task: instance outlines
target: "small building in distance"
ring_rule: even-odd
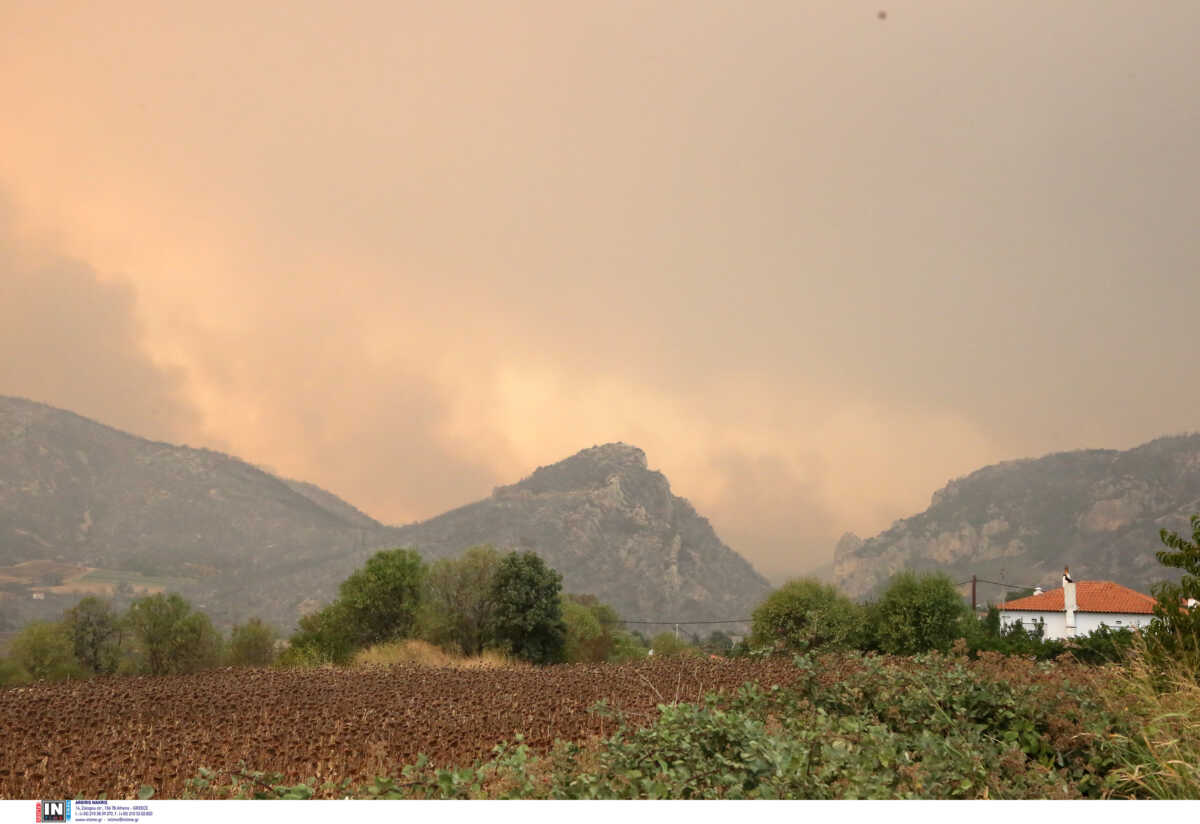
[[[1045,626],[1044,637],[1048,639],[1061,639],[1089,634],[1104,624],[1111,629],[1143,628],[1149,625],[1152,618],[1155,599],[1110,581],[1065,581],[1063,587],[1000,604],[1001,625],[1006,627],[1019,623],[1032,631],[1040,620]]]

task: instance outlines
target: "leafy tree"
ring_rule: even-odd
[[[229,652],[229,661],[234,666],[261,667],[269,666],[274,660],[276,632],[256,616],[243,624],[233,627]]]
[[[130,606],[127,617],[131,631],[139,643],[143,670],[153,675],[195,672],[216,665],[220,659],[221,639],[207,615],[193,611],[189,603],[176,592],[169,595],[158,594],[138,599]]]
[[[345,607],[339,600],[318,611],[302,617],[299,621],[297,632],[291,637],[289,649],[282,655],[279,664],[286,666],[300,666],[330,663],[342,665],[350,661],[356,648],[353,629]]]
[[[881,651],[894,654],[910,655],[931,650],[947,651],[954,640],[962,634],[961,622],[967,615],[967,607],[950,578],[942,573],[917,574],[911,571],[905,571],[893,576],[878,602],[871,609],[871,623],[875,642]]]
[[[853,647],[859,642],[865,617],[861,608],[833,587],[812,579],[800,579],[789,582],[768,596],[766,600],[756,608],[752,616],[752,630],[750,643],[752,647],[766,647],[800,653],[820,649],[841,649]]]
[[[83,599],[73,608],[65,613],[64,622],[72,640],[75,657],[83,668],[93,674],[111,674],[116,672],[120,660],[123,629],[120,617],[108,602],[92,596]]]
[[[563,621],[559,596],[562,575],[549,567],[533,552],[509,553],[502,559],[494,577],[492,586],[494,605],[492,628],[494,638],[517,657],[538,664],[560,663],[564,658],[566,627]]]
[[[502,554],[488,544],[467,549],[459,559],[441,559],[433,564],[428,573],[425,606],[422,614],[423,634],[429,640],[443,647],[457,647],[464,655],[479,655],[491,641],[492,619],[495,604],[492,584],[502,558]]]
[[[564,648],[564,657],[567,662],[597,663],[605,660],[612,647],[612,641],[592,610],[568,595],[563,595],[561,604],[562,616],[566,629]]]
[[[68,630],[62,623],[39,621],[28,624],[13,640],[10,649],[12,662],[34,679],[53,680],[81,676],[83,672],[74,654],[72,641]]]
[[[1181,569],[1184,573],[1179,583],[1164,582],[1155,586],[1153,590],[1157,602],[1154,609],[1155,616],[1149,633],[1161,652],[1183,662],[1200,673],[1200,514],[1191,516],[1190,522],[1193,532],[1191,541],[1165,529],[1160,530],[1160,539],[1167,548],[1156,553],[1157,560],[1166,567]],[[1187,607],[1188,599],[1196,599],[1197,605]]]
[[[355,572],[340,585],[338,601],[355,646],[361,647],[376,643],[411,637],[414,630],[424,591],[427,570],[418,552],[410,549],[394,549],[379,552],[367,561],[366,565]]]
[[[562,599],[562,613],[567,632],[565,644],[565,657],[568,662],[598,663],[620,657],[624,660],[637,646],[630,635],[619,628],[620,620],[613,607],[601,602],[593,595],[563,594]]]

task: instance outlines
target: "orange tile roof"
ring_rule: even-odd
[[[1152,614],[1156,602],[1154,598],[1127,588],[1111,581],[1077,581],[1076,586],[1076,601],[1079,612],[1147,614]],[[1064,610],[1063,590],[1059,588],[1035,595],[1003,603],[1001,610],[1051,612]]]

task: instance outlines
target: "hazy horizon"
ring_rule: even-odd
[[[142,436],[213,448],[326,488],[385,523],[412,523],[466,503],[595,443],[637,444],[729,545],[774,581],[827,562],[843,531],[868,537],[927,507],[933,490],[988,463],[1083,448],[1125,449],[1161,436],[1198,430],[1193,328],[1200,299],[1197,160],[1200,5],[1182,2],[949,3],[544,3],[363,3],[348,12],[301,0],[284,15],[226,2],[80,4],[52,0],[6,6],[0,46],[0,310],[0,392],[58,406]]]

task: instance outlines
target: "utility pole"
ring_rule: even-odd
[[[976,575],[973,573],[971,581],[972,614],[974,615],[977,610],[976,583]]]

